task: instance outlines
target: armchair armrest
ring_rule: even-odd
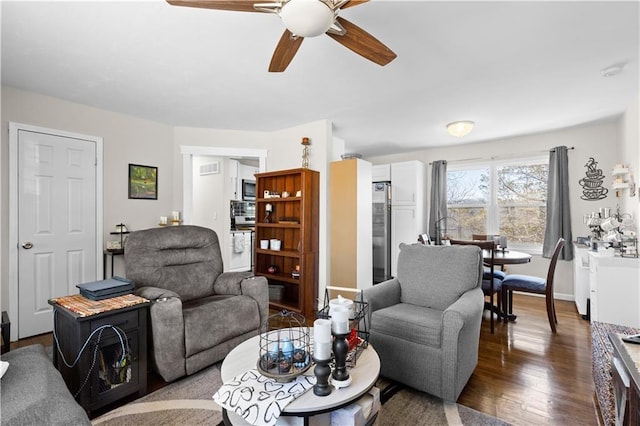
[[[240,284],[241,288],[241,293],[256,300],[259,309],[260,319],[260,330],[266,330],[266,326],[269,310],[268,282],[266,278],[261,276],[250,276],[250,277],[243,279]]]
[[[153,343],[153,355],[158,371],[165,381],[169,382],[186,375],[185,356],[185,347],[184,324],[182,308],[182,302],[178,294],[172,291],[155,287],[147,286],[136,289],[136,294],[153,301],[150,310],[150,318]]]
[[[180,299],[180,296],[176,293],[170,290],[156,287],[146,286],[135,289],[135,294],[141,297],[143,297],[153,302],[158,301],[164,301],[164,299],[175,298]]]
[[[478,326],[481,322],[484,305],[484,296],[481,288],[476,287],[462,294],[460,298],[447,308],[443,313],[443,326],[446,332],[447,328],[451,329],[455,328],[460,329],[466,324],[472,324],[477,321]]]
[[[400,290],[401,292],[399,281],[395,278],[390,279],[390,280],[382,282],[364,290],[363,294],[364,298],[369,304],[369,309],[371,312],[390,306],[394,305],[400,302]]]
[[[225,295],[242,295],[241,282],[245,279],[252,277],[254,275],[250,270],[245,272],[225,272],[219,275],[214,283],[213,287],[214,293]]]
[[[401,290],[399,281],[395,278],[382,282],[364,290],[363,295],[364,300],[369,304],[369,308],[367,321],[371,324],[371,315],[374,311],[394,305],[400,302],[400,298]]]
[[[442,375],[442,383],[448,383],[453,384],[443,389],[443,399],[450,401],[455,401],[477,364],[480,330],[484,305],[484,295],[480,287],[475,287],[465,293],[442,313],[443,332],[442,337],[443,362]]]

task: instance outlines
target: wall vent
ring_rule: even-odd
[[[214,174],[218,174],[219,172],[219,162],[215,162],[213,163],[202,165],[200,167],[200,176]]]

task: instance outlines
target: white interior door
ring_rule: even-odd
[[[18,337],[21,338],[52,331],[52,308],[47,302],[50,298],[77,293],[76,284],[96,280],[98,268],[97,198],[96,189],[98,147],[96,141],[34,131],[19,129],[17,133],[17,229],[17,279]]]

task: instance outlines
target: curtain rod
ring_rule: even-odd
[[[445,164],[451,162],[451,163],[472,161],[483,160],[492,160],[513,158],[521,156],[525,156],[542,153],[549,152],[555,152],[555,148],[548,150],[530,151],[532,152],[514,154],[510,155],[497,156],[487,157],[480,157],[463,159],[455,160],[445,160]],[[576,148],[572,146],[567,148],[569,150],[573,150]],[[432,162],[429,162],[428,165],[432,165]]]

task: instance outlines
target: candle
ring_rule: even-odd
[[[331,358],[331,348],[332,344],[331,339],[331,320],[325,319],[318,319],[314,321],[314,358],[318,360],[326,360]]]
[[[331,318],[332,316],[331,327],[333,334],[349,334],[349,321],[348,323],[349,315],[349,310],[344,306],[336,305],[331,310]]]
[[[180,212],[178,211],[173,211],[172,213],[172,217],[174,221],[179,221],[180,219]]]
[[[332,342],[314,342],[314,358],[320,361],[327,360],[331,358],[332,348]]]
[[[353,318],[353,301],[338,294],[338,298],[330,300],[329,305],[330,309],[329,310],[329,315],[332,316],[333,309],[337,306],[343,306],[348,310],[348,314],[349,318]]]

